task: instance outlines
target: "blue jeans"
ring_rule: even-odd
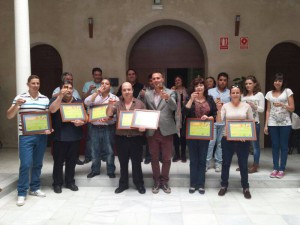
[[[227,141],[225,137],[223,137],[222,142],[223,155],[223,159],[221,177],[221,186],[224,187],[228,187],[229,183],[228,184],[229,176],[229,172],[234,152],[236,152],[238,159],[238,163],[240,170],[241,180],[241,184],[243,188],[249,188],[248,177],[248,167],[249,145],[249,141],[244,142],[238,141]]]
[[[222,154],[221,141],[223,136],[223,132],[225,127],[225,125],[214,125],[214,139],[209,142],[208,150],[207,155],[206,162],[208,167],[210,161],[212,158],[215,145],[216,143],[215,159],[215,163],[218,164],[222,164]]]
[[[91,128],[90,132],[91,131],[90,135],[92,160],[92,164],[91,168],[92,172],[96,173],[100,173],[101,163],[101,155],[104,154],[106,155],[107,170],[107,174],[112,174],[115,172],[114,155],[114,147],[115,131],[115,127],[114,125],[104,126],[106,127],[92,125]]]
[[[19,174],[19,178],[17,188],[18,192],[18,196],[26,196],[30,185],[30,191],[35,191],[40,189],[40,179],[41,171],[43,164],[44,153],[46,148],[47,142],[47,136],[43,134],[39,135],[33,135],[29,136],[19,135],[19,155],[20,163]],[[31,180],[29,185],[29,174],[31,174]]]
[[[291,130],[291,126],[268,126],[268,130],[270,134],[272,143],[272,148],[273,164],[273,168],[274,170],[285,171],[288,153],[288,147],[289,135]],[[280,159],[280,166],[279,163],[279,157]]]
[[[208,149],[209,141],[207,140],[187,140],[188,148],[189,148],[190,164],[190,187],[193,187],[198,189],[199,187],[204,188],[205,182],[206,159]]]
[[[254,164],[258,164],[257,165],[259,164],[260,154],[260,144],[259,140],[260,132],[260,124],[258,123],[256,123],[256,133],[257,139],[256,141],[252,141],[251,143],[253,148],[254,154],[253,153],[254,157]]]

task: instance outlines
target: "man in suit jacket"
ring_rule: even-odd
[[[161,187],[165,193],[171,193],[171,189],[168,185],[169,177],[169,172],[171,164],[171,160],[173,143],[173,136],[176,132],[176,127],[174,115],[174,111],[177,109],[176,100],[176,94],[173,90],[168,89],[163,86],[164,78],[162,74],[158,72],[152,73],[152,79],[154,90],[147,91],[145,94],[145,104],[147,109],[152,110],[160,110],[160,115],[159,122],[157,130],[147,130],[148,141],[150,152],[152,157],[151,164],[153,173],[154,185],[152,189],[152,193],[158,193]],[[160,170],[159,159],[160,151],[162,154],[162,170]]]

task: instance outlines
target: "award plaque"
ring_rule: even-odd
[[[132,121],[134,113],[134,111],[120,111],[118,121],[117,129],[134,129],[132,128],[131,127]]]
[[[202,120],[199,118],[188,118],[186,122],[186,139],[206,140],[213,140],[214,136],[213,128],[214,126],[214,121],[212,120]]]
[[[160,114],[160,112],[161,111],[136,109],[135,111],[134,109],[134,113],[131,125],[131,128],[138,128],[155,129],[155,131],[158,127],[158,123]]]
[[[51,119],[49,111],[34,111],[32,112],[28,112],[20,113],[22,126],[23,135],[43,134],[44,134],[46,130],[50,130],[51,132],[52,128]]]
[[[81,120],[85,121],[86,120],[86,116],[84,107],[82,103],[63,103],[60,105],[60,109],[61,117],[63,122],[69,122],[75,120]]]
[[[90,106],[89,113],[89,122],[97,121],[98,120],[103,118],[107,118],[106,110],[108,106],[108,104],[101,104],[103,105],[99,105],[91,107]]]
[[[257,140],[256,133],[256,128],[255,124],[253,120],[227,120],[226,123],[226,128],[227,140],[235,141],[244,140],[249,140],[254,141],[252,140]]]

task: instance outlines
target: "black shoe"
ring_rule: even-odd
[[[205,194],[205,189],[203,188],[199,188],[199,190],[198,190],[200,194],[203,194],[201,195]]]
[[[180,157],[176,155],[175,154],[172,160],[172,162],[178,162],[180,159]]]
[[[190,187],[189,189],[189,193],[192,194],[196,191],[196,188],[194,187]]]
[[[140,186],[138,187],[137,188],[138,192],[141,194],[145,194],[146,191],[144,186]]]
[[[115,191],[116,194],[122,193],[124,191],[128,189],[128,187],[125,187],[119,186]]]
[[[90,172],[87,176],[87,178],[93,178],[95,176],[100,175],[100,173]]]
[[[84,163],[85,164],[89,163],[91,160],[92,159],[85,158]]]
[[[115,178],[116,177],[114,173],[111,173],[107,174],[109,178]]]
[[[182,162],[185,163],[187,162],[187,160],[186,156],[182,156],[181,159]]]
[[[218,195],[220,196],[224,196],[225,195],[227,191],[227,187],[223,187],[219,190]]]
[[[78,158],[76,164],[79,165],[84,165],[84,162],[79,159]]]
[[[149,164],[151,161],[151,159],[146,158],[144,162],[144,164]]]
[[[78,191],[79,190],[77,186],[73,183],[66,185],[66,189],[67,188],[73,191]]]
[[[244,188],[243,191],[244,197],[247,199],[251,199],[251,195],[249,189],[248,188]]]
[[[62,191],[61,186],[57,185],[54,185],[53,188],[54,192],[57,193],[62,193]]]

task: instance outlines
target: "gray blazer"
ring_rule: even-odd
[[[177,108],[176,99],[176,93],[170,89],[164,88],[164,90],[170,97],[168,101],[168,102],[163,99],[161,99],[158,105],[158,107],[155,106],[154,99],[154,90],[148,91],[145,94],[144,101],[147,109],[152,110],[156,110],[160,111],[160,115],[159,122],[158,126],[162,135],[165,136],[177,133],[176,128],[174,113],[174,112]],[[148,129],[146,134],[148,135],[146,136],[153,136],[155,131],[156,130]]]

